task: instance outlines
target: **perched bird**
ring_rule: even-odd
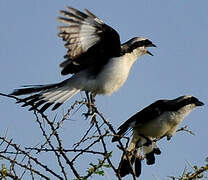
[[[122,177],[128,174],[133,172],[132,166],[135,162],[135,173],[138,178],[141,172],[141,160],[143,155],[148,165],[155,163],[155,154],[159,154],[161,153],[156,143],[159,140],[164,137],[167,137],[167,140],[170,140],[175,133],[178,126],[183,120],[192,110],[198,106],[205,105],[196,98],[197,97],[191,96],[182,96],[172,100],[159,100],[153,103],[134,115],[130,118],[118,128],[119,130],[117,134],[113,137],[112,142],[117,141],[125,135],[129,129],[133,129],[133,136],[130,144],[127,150],[127,153],[124,153],[121,159],[118,170],[121,176]]]
[[[60,12],[63,17],[58,17],[58,21],[66,25],[58,27],[59,31],[58,36],[62,38],[66,42],[65,46],[68,50],[66,55],[64,56],[66,60],[59,65],[62,69],[61,74],[64,75],[72,74],[71,77],[59,83],[54,84],[30,86],[24,86],[24,88],[13,90],[15,91],[10,94],[15,96],[26,95],[28,96],[18,102],[24,102],[23,106],[33,105],[29,110],[40,108],[39,110],[43,112],[52,105],[54,105],[52,110],[56,109],[66,101],[76,94],[81,91],[85,91],[87,95],[91,92],[91,100],[97,94],[103,94],[110,95],[118,90],[126,81],[133,63],[135,62],[137,58],[145,54],[153,55],[147,50],[147,47],[156,47],[150,40],[140,37],[133,38],[121,45],[119,34],[114,29],[107,25],[90,11],[85,10],[85,13],[71,7],[67,7],[67,11],[61,10]]]

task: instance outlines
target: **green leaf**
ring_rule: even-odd
[[[98,170],[93,173],[99,175],[104,176],[104,171],[102,170]]]
[[[109,164],[104,164],[103,167],[107,168],[111,168],[111,165]]]

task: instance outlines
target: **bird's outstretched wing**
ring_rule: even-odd
[[[146,123],[152,120],[153,120],[159,116],[164,112],[166,104],[166,100],[158,100],[137,113],[131,117],[117,129],[120,131],[116,134],[119,136],[114,136],[112,140],[112,142],[116,141],[121,138],[120,136],[125,135],[129,128],[133,128],[139,126],[141,126]]]
[[[60,13],[63,17],[58,17],[58,21],[66,25],[58,27],[59,31],[58,36],[62,38],[66,42],[65,46],[68,50],[66,55],[64,56],[66,60],[59,65],[62,69],[62,75],[66,75],[71,73],[76,73],[91,66],[96,66],[100,64],[105,64],[107,60],[111,57],[119,56],[120,52],[120,38],[118,33],[114,29],[107,25],[101,20],[88,10],[85,10],[85,13],[81,12],[78,10],[71,7],[67,7],[67,11],[61,10]]]

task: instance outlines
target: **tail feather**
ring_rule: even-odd
[[[46,100],[50,102],[56,102],[57,101],[66,94],[69,92],[65,90],[67,89],[63,88],[65,89],[59,90],[57,88],[57,92],[56,89],[54,92],[54,89],[51,93],[50,91],[46,94],[45,92],[44,94],[44,100]]]
[[[63,93],[63,91],[57,90],[51,90],[51,91],[44,93],[44,99],[52,102],[57,98],[61,96],[61,93]]]
[[[112,138],[112,142],[114,142],[119,140],[123,137],[121,136],[124,136],[127,131],[129,127],[126,126],[125,128],[121,128],[117,134],[115,134],[117,135]]]
[[[41,107],[40,112],[42,112],[42,113],[54,103],[47,103],[45,104]]]
[[[25,101],[41,96],[37,94],[36,94],[34,95],[32,95],[22,99],[20,99],[15,103],[20,103],[27,102]]]
[[[25,101],[25,103],[21,106],[24,107],[29,105],[33,105],[36,101],[40,101],[42,98],[39,96],[35,96],[37,97],[34,97],[30,99],[27,100],[29,101]]]
[[[43,112],[47,109],[54,104],[52,110],[56,109],[69,99],[80,91],[80,89],[76,89],[73,85],[69,83],[69,80],[66,80],[60,83],[46,85],[30,86],[25,86],[24,88],[15,90],[9,95],[18,96],[24,96],[24,95],[28,96],[16,102],[19,103],[25,103],[21,106],[23,107],[28,106],[33,106],[28,110],[30,111],[36,109],[40,107],[39,112]]]
[[[160,149],[158,147],[156,142],[153,142],[147,146],[143,146],[143,152],[146,159],[146,161],[147,165],[151,165],[155,163],[155,154],[158,155],[162,154],[161,153]]]
[[[62,104],[72,97],[76,92],[77,94],[77,89],[72,89],[70,92],[67,90],[63,93],[61,97],[55,100],[56,103],[62,103]]]
[[[132,175],[133,173],[133,165],[135,161],[135,158],[137,154],[137,150],[136,143],[137,145],[137,140],[133,138],[127,150],[127,153],[124,153],[121,159],[119,166],[118,171],[121,177],[123,177],[131,173]]]
[[[43,100],[40,100],[40,101],[33,105],[29,110],[30,111],[37,109],[38,107],[47,102]]]
[[[134,159],[136,159],[132,156],[128,156],[128,158],[124,156],[123,156],[119,165],[118,171],[121,177],[123,177],[131,173],[133,173],[133,171],[132,164],[134,163]]]
[[[142,169],[141,159],[137,157],[136,156],[135,163],[135,173],[136,177],[139,177],[141,174],[141,167]]]
[[[159,155],[161,154],[161,152],[159,148],[157,147],[155,147],[154,150],[154,154]]]
[[[42,85],[38,85],[30,86],[32,85],[27,86],[23,86],[24,88],[19,89],[15,89],[10,95],[18,96],[23,95],[25,95],[38,92],[46,90],[53,88],[55,88],[61,84],[59,83],[57,84]]]
[[[118,171],[121,177],[123,177],[129,174],[131,174],[135,173],[136,177],[139,177],[141,173],[142,164],[141,163],[141,157],[139,153],[140,151],[140,147],[139,149],[135,148],[134,150],[135,151],[131,153],[133,154],[125,155],[123,155],[121,161],[119,165]],[[134,163],[134,168],[135,168],[133,173],[133,165]],[[128,159],[127,157],[128,156]]]
[[[147,165],[151,165],[155,163],[155,160],[154,151],[151,152],[147,154],[145,154],[146,161]]]
[[[55,110],[62,105],[62,103],[56,103],[52,109],[53,112]]]
[[[143,158],[143,156],[146,160],[147,165],[151,165],[155,163],[155,155],[158,155],[162,153],[158,147],[156,142],[151,140],[152,139],[148,139],[141,136],[133,136],[132,140],[127,150],[129,152],[125,155],[124,153],[123,155],[120,162],[118,169],[118,171],[121,177],[123,177],[131,173],[132,174],[134,172],[137,178],[138,177],[139,177],[141,173],[142,166],[141,161]],[[134,170],[133,170],[132,166],[134,165]],[[148,144],[147,142],[148,140]]]

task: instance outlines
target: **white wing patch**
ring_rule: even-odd
[[[98,37],[96,33],[96,28],[91,25],[84,24],[82,25],[81,26],[80,32],[79,34],[80,40],[82,47],[83,51],[85,51],[85,52],[91,47],[97,43],[100,39],[99,35]]]
[[[99,29],[102,27],[103,21],[102,21],[94,15],[88,11],[86,9],[86,15],[80,15],[79,12],[73,9],[69,8],[70,12],[64,11],[60,11],[61,15],[66,16],[64,17],[58,17],[58,21],[62,23],[66,24],[66,26],[59,26],[58,29],[60,31],[58,35],[65,41],[66,41],[65,47],[69,49],[68,52],[69,57],[73,59],[79,56],[83,53],[87,51],[88,49],[94,45],[100,40],[99,33],[102,33],[102,29]]]

